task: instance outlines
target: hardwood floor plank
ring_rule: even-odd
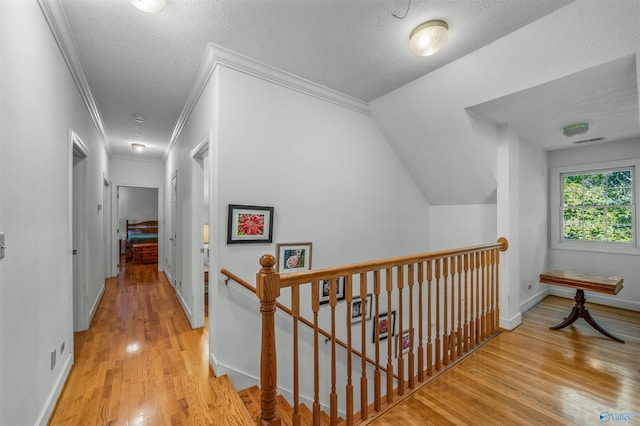
[[[155,264],[135,265],[123,262],[119,277],[107,280],[104,294],[89,330],[74,335],[75,362],[56,407],[49,421],[49,425],[252,425],[250,417],[228,379],[217,379],[209,366],[208,327],[192,330],[173,290]]]
[[[523,316],[523,324],[510,332],[504,332],[418,391],[407,400],[369,424],[376,425],[476,424],[483,425],[571,425],[600,424],[600,414],[640,413],[640,313],[587,303],[588,307],[595,318],[612,333],[626,340],[626,344],[618,343],[599,334],[582,320],[563,330],[548,330],[567,315],[573,304],[571,300],[550,296]],[[631,418],[631,424],[640,423],[640,414]]]

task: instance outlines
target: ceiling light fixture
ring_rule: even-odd
[[[142,115],[138,114],[134,114],[133,116],[136,122],[139,123],[143,123],[145,121],[145,117]]]
[[[428,56],[433,54],[440,50],[448,40],[448,25],[445,21],[439,20],[433,20],[424,23],[416,27],[410,34],[410,49],[416,56]]]
[[[132,5],[138,9],[148,13],[156,13],[161,11],[165,8],[166,4],[166,0],[128,0]]]
[[[578,123],[566,126],[563,129],[563,133],[566,137],[570,137],[583,134],[587,132],[589,129],[589,124],[585,122],[581,123]]]
[[[132,149],[137,152],[142,152],[144,151],[146,147],[144,144],[138,143],[132,143],[131,146]]]

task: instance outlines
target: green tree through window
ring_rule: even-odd
[[[629,168],[592,172],[584,172],[577,174],[562,174],[563,190],[563,240],[573,240],[629,243],[633,242],[633,170]]]

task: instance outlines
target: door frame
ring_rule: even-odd
[[[212,137],[210,130],[196,145],[190,154],[191,158],[192,182],[191,188],[192,192],[191,197],[193,204],[191,221],[192,225],[191,234],[191,247],[192,275],[191,290],[193,303],[191,323],[193,328],[199,328],[204,326],[205,312],[204,281],[204,258],[203,227],[204,223],[209,223],[209,248],[208,252],[209,280],[210,285],[215,274],[211,274],[211,264],[212,252],[211,247],[215,246],[211,230],[213,225],[210,220],[212,207],[210,201],[207,216],[203,216],[204,200],[204,168],[208,166],[209,174],[209,200],[211,201],[210,191],[211,175],[211,168],[209,158],[210,152],[209,148]],[[209,162],[205,166],[204,161]]]
[[[85,197],[87,172],[87,158],[89,154],[89,150],[76,132],[69,128],[69,220],[70,242],[71,246],[70,253],[72,277],[71,294],[71,300],[73,308],[72,315],[73,331],[82,331],[89,328],[88,283],[87,246],[85,231],[86,227],[84,202]],[[75,164],[75,158],[79,158],[77,170]],[[73,255],[75,250],[77,254]]]

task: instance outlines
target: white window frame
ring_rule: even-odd
[[[640,216],[636,207],[640,196],[640,159],[630,159],[628,160],[611,161],[552,168],[550,174],[550,198],[551,248],[555,249],[634,255],[640,255],[639,237],[640,221]],[[590,173],[613,168],[633,168],[633,198],[632,212],[634,220],[633,226],[632,243],[609,242],[564,240],[562,227],[563,207],[563,185],[562,174]]]

